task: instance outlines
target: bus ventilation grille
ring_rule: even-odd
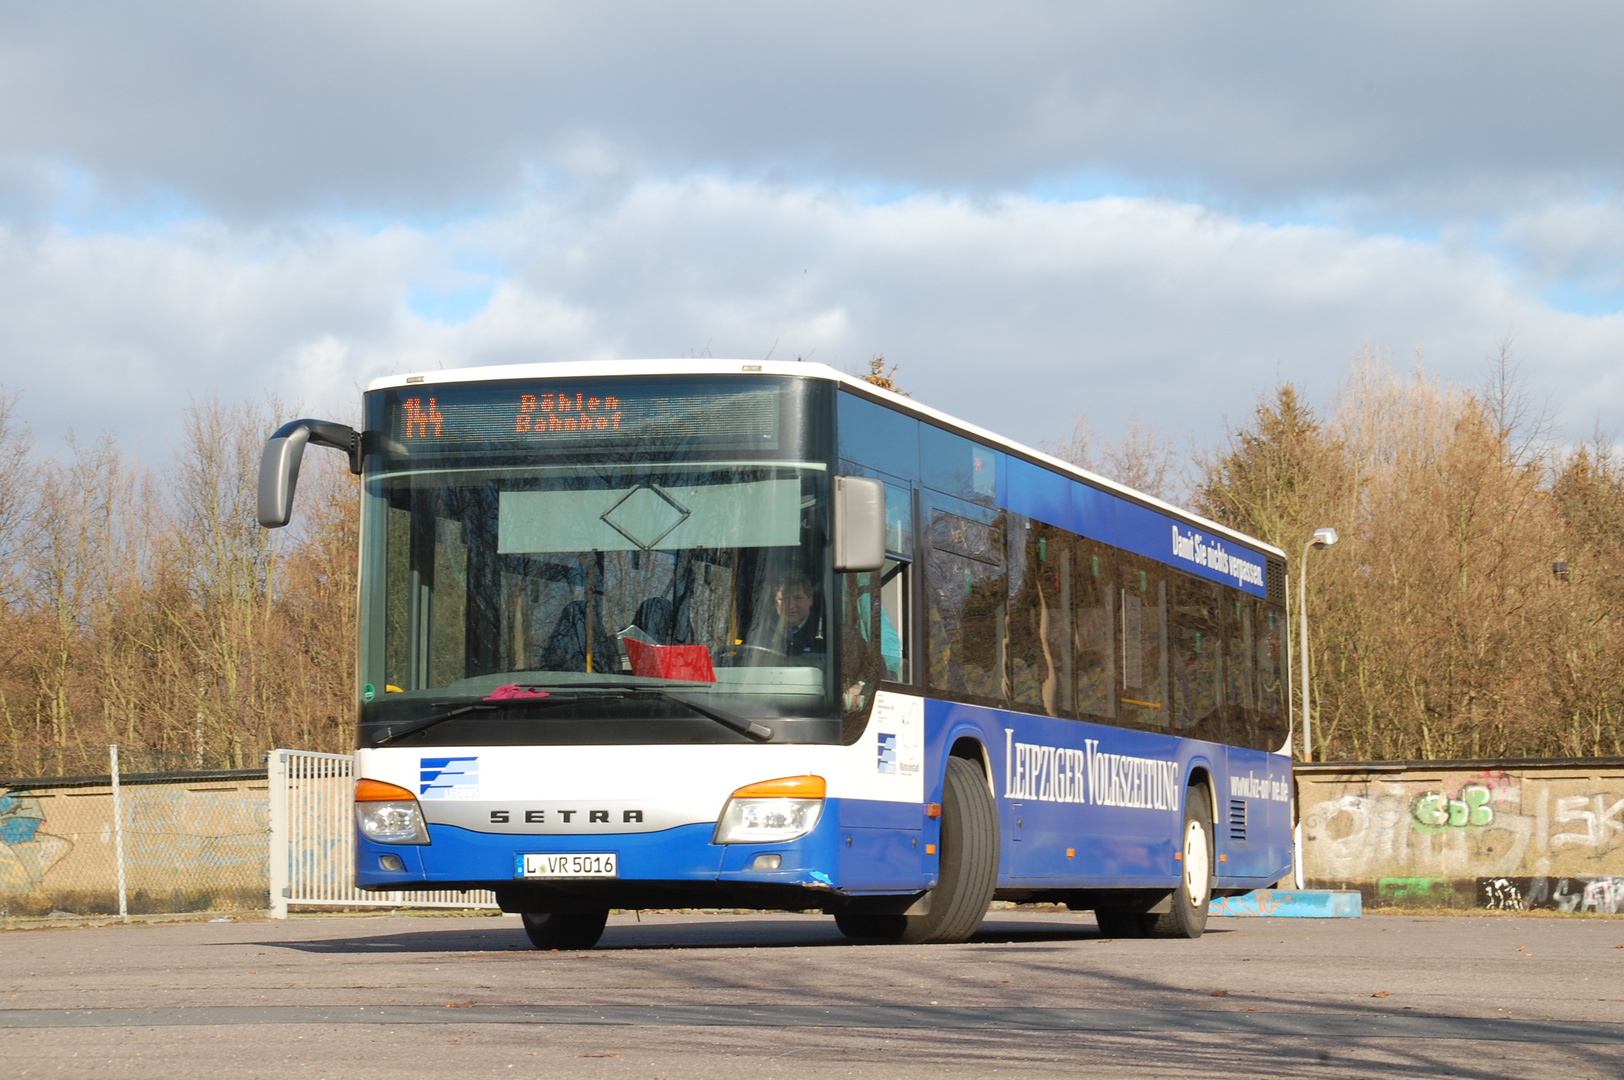
[[[1228,826],[1230,840],[1242,841],[1246,840],[1247,824],[1247,804],[1245,799],[1230,799]]]
[[[1266,585],[1267,599],[1273,602],[1284,604],[1286,600],[1286,594],[1285,565],[1282,561],[1274,559],[1266,559]]]

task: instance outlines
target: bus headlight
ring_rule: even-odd
[[[719,818],[712,841],[719,844],[784,842],[805,835],[815,828],[821,816],[827,785],[822,777],[807,775],[783,778],[748,785],[737,790],[731,795]]]
[[[395,785],[369,779],[361,779],[356,782],[355,817],[358,831],[367,839],[384,844],[425,845],[430,842],[423,816],[417,800],[410,791]]]

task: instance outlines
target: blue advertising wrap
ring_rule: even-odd
[[[1261,598],[1267,598],[1265,556],[1232,540],[1218,537],[1160,512],[1022,460],[1003,454],[1003,482],[999,500],[1002,508],[1113,546],[1118,547]]]

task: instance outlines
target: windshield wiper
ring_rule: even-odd
[[[632,686],[616,683],[573,683],[550,688],[556,693],[567,693],[577,690],[610,691],[604,696],[611,699],[633,696],[660,696],[681,705],[730,729],[760,741],[770,740],[775,735],[771,728],[718,707],[699,704],[665,687],[653,686]]]
[[[773,736],[773,730],[765,725],[747,719],[725,710],[711,706],[701,705],[664,688],[656,687],[638,687],[632,692],[660,695],[737,732],[762,741],[770,740]]]
[[[436,726],[442,723],[473,712],[496,710],[518,705],[546,708],[570,703],[574,699],[552,700],[536,698],[510,698],[494,701],[482,701],[423,718],[398,729],[388,728],[384,737],[371,744],[375,747],[380,747]]]
[[[676,703],[723,726],[759,741],[769,741],[774,733],[771,728],[716,707],[699,704],[662,687],[630,687],[617,684],[574,684],[555,688],[554,695],[567,695],[579,690],[590,691],[595,700],[611,700],[634,696],[660,696]],[[398,729],[388,729],[384,737],[373,743],[373,747],[381,747],[459,717],[475,712],[488,711],[519,705],[546,708],[578,703],[582,698],[574,696],[555,696],[549,699],[533,698],[513,698],[494,701],[482,701],[423,718]]]

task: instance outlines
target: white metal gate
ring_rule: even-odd
[[[276,750],[269,756],[269,777],[271,830],[269,870],[272,918],[286,918],[289,905],[475,908],[494,908],[497,904],[489,891],[365,892],[354,887],[353,756],[290,750]]]

